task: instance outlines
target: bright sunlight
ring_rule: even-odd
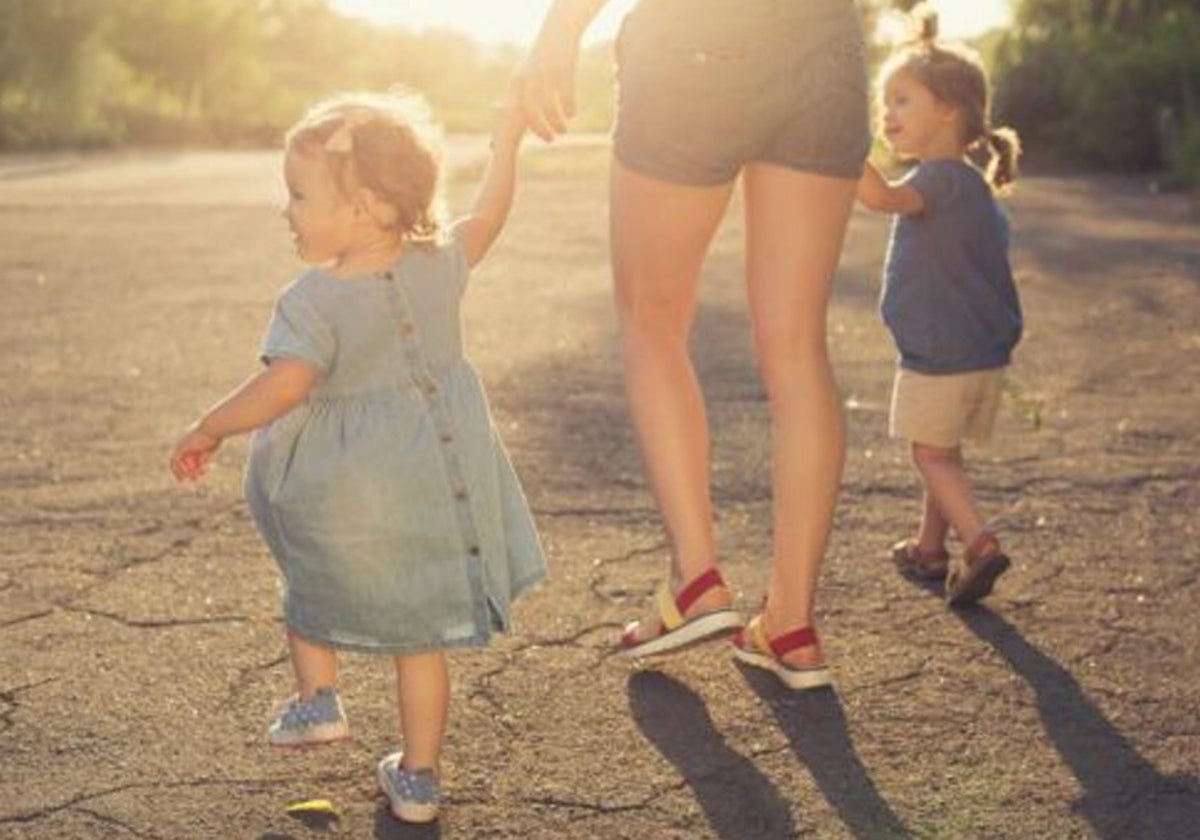
[[[480,41],[492,43],[508,42],[526,44],[533,39],[550,0],[334,0],[333,5],[345,13],[382,23],[399,23],[413,28],[444,27],[460,30]],[[934,7],[939,11],[943,35],[950,38],[966,38],[1005,24],[1011,19],[1011,0],[934,0]],[[622,15],[635,4],[636,0],[611,0],[587,34],[587,40],[593,42],[612,38]]]

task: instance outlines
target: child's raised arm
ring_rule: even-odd
[[[525,130],[524,118],[511,96],[504,104],[495,107],[491,137],[491,152],[479,190],[468,214],[455,222],[452,228],[452,235],[462,240],[469,266],[474,266],[484,257],[498,236],[508,216],[514,197],[518,149]]]
[[[225,438],[258,428],[281,416],[304,400],[320,375],[320,371],[309,363],[287,358],[272,359],[266,369],[247,380],[193,424],[176,445],[171,455],[170,468],[178,480],[196,480],[202,476],[206,466]]]
[[[906,184],[893,185],[886,181],[873,164],[867,162],[864,167],[864,172],[858,183],[857,198],[863,205],[872,210],[905,215],[915,215],[924,211],[924,199],[918,190]]]

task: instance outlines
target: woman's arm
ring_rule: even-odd
[[[580,41],[583,33],[607,0],[555,0],[545,16],[541,30],[519,74],[520,103],[529,129],[542,139],[548,142],[567,131],[567,121],[574,113],[574,79]]]
[[[468,214],[455,222],[452,228],[452,235],[462,240],[469,266],[474,266],[484,257],[498,236],[508,216],[514,197],[518,149],[525,129],[523,116],[513,96],[507,103],[496,107],[493,122],[490,155],[479,190]]]
[[[187,431],[171,453],[170,466],[177,479],[195,480],[203,475],[206,465],[225,438],[258,428],[281,416],[304,400],[320,375],[320,371],[312,365],[298,360],[281,358],[272,360],[265,370],[247,380],[210,410]]]
[[[858,200],[865,206],[872,210],[905,215],[916,215],[924,210],[924,201],[919,191],[906,184],[893,185],[885,180],[873,164],[867,162],[864,167],[864,173],[858,183],[857,192]]]

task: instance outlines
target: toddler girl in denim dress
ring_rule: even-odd
[[[917,535],[893,545],[893,562],[907,576],[945,580],[947,602],[952,606],[966,605],[987,596],[1010,564],[994,532],[983,521],[967,479],[961,445],[964,439],[988,440],[999,405],[1005,369],[1022,334],[1023,316],[1008,257],[1009,225],[993,194],[1014,181],[1020,144],[1014,131],[990,125],[988,81],[978,55],[936,41],[936,18],[927,6],[919,15],[923,29],[919,41],[898,51],[881,70],[884,138],[898,155],[918,161],[911,173],[901,182],[888,183],[869,165],[857,190],[859,198],[869,208],[897,214],[885,266],[881,313],[898,346],[900,360],[892,397],[891,434],[907,441],[925,492]],[[958,535],[964,551],[952,560],[944,546],[951,527]],[[988,171],[979,171],[967,154],[986,151]]]
[[[269,741],[276,746],[312,745],[346,738],[349,731],[337,692],[337,650],[360,651],[394,658],[404,748],[379,762],[378,779],[396,818],[420,823],[435,819],[440,799],[439,761],[449,708],[447,649],[485,645],[493,632],[507,630],[512,600],[545,576],[544,558],[525,497],[492,420],[479,376],[464,355],[459,308],[470,268],[483,257],[503,227],[513,197],[517,151],[525,127],[514,107],[498,108],[485,180],[470,213],[443,233],[437,221],[439,152],[426,105],[413,96],[355,94],[338,97],[314,107],[287,135],[284,164],[289,200],[285,213],[299,256],[312,267],[279,295],[260,355],[266,367],[198,420],[176,446],[170,463],[177,479],[196,480],[225,437],[253,430],[245,488],[254,518],[280,567],[290,654],[298,688],[269,729]]]

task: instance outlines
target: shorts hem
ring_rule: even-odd
[[[626,169],[662,182],[676,185],[703,188],[727,185],[735,181],[740,173],[740,169],[727,177],[709,177],[695,178],[682,175],[665,167],[633,160],[614,146],[613,158],[616,162]]]
[[[753,159],[748,163],[764,163],[789,169],[802,173],[844,180],[856,181],[861,178],[865,168],[865,159],[861,162],[854,166],[807,162],[798,162],[769,157]]]
[[[901,431],[893,431],[889,434],[892,439],[904,441],[909,444],[914,444],[933,447],[943,449],[951,449],[960,448],[965,441],[970,440],[970,438],[964,437],[959,438],[956,442],[948,443],[938,440],[934,440],[919,434],[915,435],[905,433]]]

